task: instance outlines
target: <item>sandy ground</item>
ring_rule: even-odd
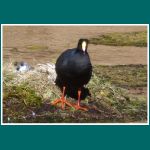
[[[86,38],[95,37],[102,34],[106,33],[115,32],[123,32],[142,31],[146,30],[146,27],[134,26],[66,26],[10,26],[5,26],[3,32],[3,58],[4,62],[7,61],[19,61],[23,60],[28,62],[32,64],[43,63],[56,60],[60,53],[68,48],[72,48],[76,47],[78,39],[82,38]],[[96,45],[90,44],[88,50],[93,64],[109,65],[128,64],[147,64],[147,48],[145,47],[142,48],[138,47],[126,47],[128,46],[120,47],[112,46]],[[30,46],[37,47],[39,50],[33,50],[29,49]]]

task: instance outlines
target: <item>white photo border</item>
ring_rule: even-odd
[[[1,24],[1,125],[149,125],[149,24]],[[3,66],[3,27],[6,26],[146,26],[147,28],[147,122],[145,123],[3,123],[3,90],[3,72],[2,74]]]

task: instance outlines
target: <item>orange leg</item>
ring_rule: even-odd
[[[81,94],[81,90],[79,88],[78,93],[78,100],[76,105],[74,105],[74,108],[78,110],[81,110],[88,111],[88,108],[84,107],[82,107],[80,106],[80,102],[81,98],[80,100]]]
[[[66,87],[64,85],[62,94],[61,98],[55,100],[50,104],[54,105],[58,105],[56,104],[61,103],[61,107],[63,111],[64,110],[65,104],[71,107],[73,107],[71,103],[68,102],[65,98],[65,91]]]

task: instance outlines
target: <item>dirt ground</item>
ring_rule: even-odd
[[[9,61],[19,61],[23,60],[33,64],[50,62],[51,61],[55,61],[62,51],[67,49],[76,47],[79,38],[88,38],[95,37],[102,34],[106,33],[115,32],[126,32],[141,31],[145,31],[147,27],[141,26],[5,26],[3,32],[3,60],[8,62]],[[118,46],[112,46],[96,45],[90,44],[88,50],[93,64],[109,65],[128,64],[147,64],[147,47],[130,47],[126,46],[122,47]]]

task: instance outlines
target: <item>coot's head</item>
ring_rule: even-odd
[[[88,39],[80,39],[78,43],[77,49],[83,51],[84,54],[87,50],[88,44],[89,43]]]

